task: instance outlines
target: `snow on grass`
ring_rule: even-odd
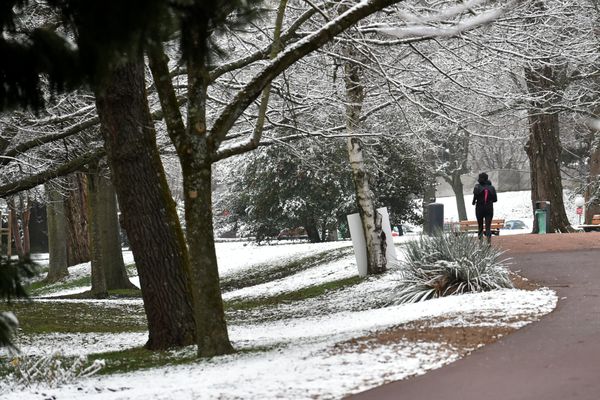
[[[237,325],[230,326],[230,336],[237,349],[258,349],[267,346],[270,350],[245,352],[199,361],[194,364],[164,367],[130,373],[94,377],[56,389],[44,389],[45,396],[63,399],[160,399],[183,398],[206,399],[220,398],[227,399],[245,398],[326,399],[338,398],[379,385],[387,381],[400,379],[440,367],[458,358],[458,353],[449,346],[438,343],[401,341],[388,344],[370,345],[367,351],[339,351],[335,344],[376,331],[406,323],[455,315],[451,322],[457,326],[469,325],[469,318],[477,315],[486,317],[492,321],[507,315],[522,315],[529,312],[530,322],[553,309],[557,299],[552,291],[545,289],[536,291],[505,290],[435,299],[424,302],[358,312],[343,312],[289,319],[270,323]],[[99,335],[97,341],[86,335],[70,335],[71,351],[80,346],[81,355],[90,351],[87,341],[92,341],[93,350],[97,351],[106,342],[106,349],[116,349],[125,341],[132,347],[141,344],[141,334],[121,334],[111,338]],[[20,399],[33,394],[29,391],[6,393],[6,399]],[[48,349],[52,348],[53,339],[49,335],[44,340]]]
[[[537,319],[555,309],[557,298],[554,293],[548,289],[533,291],[525,291],[513,289],[506,289],[481,293],[472,293],[429,300],[424,302],[358,311],[349,311],[287,319],[268,323],[268,329],[262,324],[251,324],[231,327],[231,336],[234,340],[253,341],[260,346],[270,346],[284,342],[290,342],[321,337],[337,337],[341,340],[364,335],[370,332],[414,321],[432,319],[455,314],[463,316],[474,315],[486,319],[500,318],[504,319],[525,314]]]
[[[29,356],[37,356],[58,353],[64,356],[76,356],[111,351],[123,350],[134,347],[140,347],[144,345],[148,338],[148,332],[142,332],[106,333],[97,332],[91,333],[58,333],[38,334],[21,337],[19,341],[18,346],[22,354]]]
[[[444,343],[400,340],[394,343],[373,343],[364,351],[357,348],[341,348],[335,345],[375,332],[407,324],[422,326],[507,326],[518,328],[547,314],[556,306],[557,298],[554,292],[548,289],[529,291],[510,289],[433,299],[422,303],[388,306],[400,273],[400,269],[392,269],[386,273],[334,291],[299,301],[235,311],[244,318],[229,318],[229,336],[235,348],[242,351],[235,354],[196,361],[191,364],[155,368],[126,373],[92,377],[58,388],[34,387],[23,391],[5,392],[0,391],[3,399],[40,398],[75,399],[171,399],[175,398],[218,399],[334,399],[443,366],[459,358],[459,351]],[[240,242],[229,242],[216,245],[221,277],[243,276],[248,271],[282,265],[300,258],[349,246],[351,242],[284,244],[259,246]],[[46,354],[58,351],[65,355],[81,355],[139,347],[147,340],[147,332],[131,333],[83,333],[30,335],[20,343],[25,355]],[[280,279],[234,290],[224,295],[226,299],[240,300],[271,296],[357,275],[354,256],[351,252],[338,259],[304,269]],[[74,276],[89,274],[89,263],[70,268]],[[141,300],[118,300],[118,304],[141,308]],[[94,303],[104,307],[111,307],[111,301],[71,300]],[[393,238],[398,243],[411,238]],[[182,350],[193,353],[193,347]]]
[[[47,399],[53,396],[61,400],[80,399],[273,399],[326,399],[339,398],[349,393],[365,390],[381,383],[382,379],[395,380],[410,375],[419,374],[457,359],[456,355],[435,343],[417,343],[401,342],[386,346],[377,347],[365,352],[333,354],[326,348],[309,344],[286,349],[279,349],[257,354],[238,354],[199,362],[192,366],[177,366],[117,375],[107,378],[94,378],[58,389],[43,390]],[[20,399],[33,393],[11,393],[6,399]]]
[[[74,281],[87,276],[89,278],[91,271],[91,262],[87,262],[68,267],[69,276],[53,284],[45,286],[42,296],[45,297],[53,297],[66,296],[91,290],[91,285],[82,286],[65,289],[63,284]],[[49,263],[49,258],[47,253],[33,254],[32,258],[40,267],[47,267]],[[123,250],[123,256],[124,264],[126,265],[134,263],[133,253],[129,250]],[[137,277],[131,281],[139,288],[139,280]],[[39,277],[41,279],[45,277],[45,274]]]
[[[329,250],[351,246],[351,241],[336,241],[338,242],[314,243],[294,243],[286,242],[270,245],[259,245],[249,242],[230,242],[216,243],[216,250],[220,276],[224,277],[261,265],[279,265],[288,263],[298,258]]]
[[[259,297],[271,296],[282,293],[294,291],[308,286],[312,286],[341,279],[352,277],[357,275],[357,268],[353,254],[340,260],[325,264],[317,268],[311,268],[287,277],[257,285],[246,287],[223,294],[223,300],[236,300],[244,298],[249,299]]]

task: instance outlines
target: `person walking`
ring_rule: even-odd
[[[472,204],[475,205],[476,216],[478,223],[478,236],[481,241],[484,233],[484,221],[485,223],[485,234],[488,243],[491,243],[491,223],[493,216],[493,203],[497,201],[497,195],[496,190],[489,179],[487,173],[483,172],[479,174],[478,179],[473,191],[473,199]]]

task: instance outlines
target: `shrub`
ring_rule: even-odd
[[[37,265],[29,259],[17,260],[11,258],[4,255],[0,255],[0,301],[6,301],[10,303],[11,299],[16,298],[27,298],[27,294],[23,286],[23,281],[32,278],[36,272]],[[7,312],[2,312],[0,315],[0,348],[5,347],[9,349],[12,353],[17,350],[13,342],[13,337],[18,327],[18,321],[14,314]]]
[[[465,234],[454,235],[441,235],[431,237],[422,236],[419,240],[408,242],[405,251],[406,258],[403,262],[403,269],[394,304],[416,302],[438,297],[469,292],[478,292],[513,287],[508,270],[505,266],[507,259],[500,260],[502,252],[491,246]]]

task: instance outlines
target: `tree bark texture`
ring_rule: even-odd
[[[207,357],[234,352],[229,340],[222,301],[215,248],[212,215],[211,173],[213,160],[209,155],[213,149],[213,143],[209,143],[207,139],[206,116],[205,112],[209,74],[205,64],[207,60],[201,42],[202,33],[195,26],[184,33],[195,44],[188,54],[187,66],[188,70],[188,104],[187,127],[183,122],[182,116],[179,110],[170,78],[165,56],[157,46],[153,47],[149,53],[153,77],[158,89],[161,104],[166,116],[165,120],[170,137],[177,151],[182,167],[187,241],[189,246],[190,258],[190,272],[198,356]]]
[[[143,60],[140,56],[139,60],[115,68],[110,76],[96,92],[96,103],[113,181],[123,216],[123,225],[127,233],[139,275],[145,311],[148,319],[149,337],[146,347],[153,350],[194,344],[195,330],[187,271],[189,267],[187,248],[156,145],[155,132],[146,97]]]
[[[97,211],[100,218],[101,234],[101,238],[106,256],[104,257],[107,261],[104,268],[106,283],[107,290],[126,289],[137,289],[137,287],[129,280],[123,258],[120,237],[120,228],[118,218],[118,212],[116,195],[114,187],[110,179],[103,176],[98,176],[98,197],[99,201]]]
[[[108,262],[104,246],[101,223],[100,207],[99,184],[100,177],[94,173],[90,173],[87,177],[87,192],[88,190],[87,200],[89,221],[88,226],[90,242],[91,268],[91,293],[94,298],[106,298],[108,295],[105,276],[105,267]]]
[[[529,92],[534,98],[531,103],[528,113],[530,135],[525,147],[530,162],[531,190],[532,209],[537,201],[549,201],[551,205],[551,225],[550,232],[568,232],[572,230],[564,209],[562,181],[560,167],[560,154],[562,150],[559,135],[559,114],[551,110],[552,94],[556,92],[555,72],[552,66],[545,65],[537,68],[526,69],[525,75]],[[534,224],[533,232],[537,233],[537,224]]]
[[[30,246],[29,223],[31,214],[29,196],[25,201],[23,193],[11,198],[7,202],[12,213],[13,217],[11,220],[12,227],[11,232],[12,233],[16,251],[20,259],[28,258],[30,255]],[[16,198],[18,198],[18,203],[16,202]]]
[[[46,282],[55,282],[69,275],[67,260],[67,245],[66,232],[67,226],[64,208],[64,199],[61,194],[49,184],[45,186],[48,199],[47,210],[47,224],[48,236],[49,258],[49,270],[46,278]]]
[[[225,354],[233,352],[233,348],[229,340],[220,286],[217,260],[215,251],[212,212],[211,163],[200,164],[201,156],[207,153],[198,145],[189,160],[184,158],[182,165],[184,180],[186,230],[189,247],[194,293],[194,308],[196,324],[198,355],[204,357]]]
[[[375,210],[374,197],[369,186],[369,179],[363,153],[363,142],[357,137],[351,136],[360,130],[360,117],[365,94],[361,81],[362,67],[357,63],[351,61],[344,61],[344,79],[346,91],[346,129],[350,136],[347,140],[347,147],[352,176],[356,192],[357,204],[362,223],[367,249],[367,274],[383,273],[386,269],[385,246],[385,238],[381,223],[381,215]],[[344,48],[345,55],[351,60],[357,56],[350,45]]]
[[[214,236],[212,212],[212,160],[210,156],[214,150],[214,142],[208,140],[206,114],[207,90],[210,80],[206,65],[207,59],[202,40],[204,32],[201,26],[195,25],[186,32],[188,38],[197,43],[189,52],[187,58],[188,80],[188,97],[187,122],[184,145],[179,147],[178,151],[182,167],[187,240],[189,245],[197,339],[198,354],[201,358],[234,352],[229,340],[220,287],[218,268],[214,243]]]
[[[464,186],[461,179],[461,173],[457,171],[451,175],[450,179],[445,178],[446,182],[450,184],[455,195],[457,207],[459,221],[463,221],[467,220],[467,213],[465,203],[464,192]]]
[[[68,226],[68,236],[67,247],[68,265],[71,266],[90,261],[90,253],[88,235],[88,227],[86,178],[84,173],[78,172],[68,177],[68,182],[70,189],[65,200],[65,214]]]

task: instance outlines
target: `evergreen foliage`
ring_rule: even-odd
[[[416,199],[421,196],[428,179],[434,179],[429,167],[418,155],[415,146],[404,139],[389,137],[382,137],[373,145],[368,147],[369,170],[372,177],[376,207],[388,207],[391,225],[398,225],[407,221],[421,223],[421,217],[417,212],[421,207],[416,203]]]
[[[231,226],[237,223],[241,228],[241,233],[246,236],[256,236],[258,242],[268,237],[275,237],[282,229],[302,226],[306,228],[310,239],[314,241],[325,240],[323,233],[346,223],[346,215],[356,212],[356,200],[344,140],[331,141],[325,146],[321,137],[318,142],[306,139],[286,146],[282,145],[259,149],[247,157],[245,167],[234,170],[231,177],[232,187],[217,203],[216,208],[220,210],[228,210],[228,215],[217,217],[216,226]],[[426,167],[417,160],[410,146],[399,139],[387,138],[374,141],[368,148],[369,168],[376,204],[388,207],[392,224],[416,220],[414,198],[421,190]],[[319,236],[313,237],[311,232],[317,232]]]
[[[327,229],[335,229],[339,220],[353,208],[354,200],[349,173],[344,155],[342,144],[327,146],[311,146],[312,141],[301,143],[294,143],[293,149],[283,146],[274,146],[256,151],[248,157],[244,172],[237,177],[233,176],[233,186],[224,202],[232,212],[231,218],[239,219],[246,228],[244,233],[255,236],[259,242],[266,237],[275,237],[281,229],[303,226],[310,235],[311,231],[322,232]],[[319,241],[317,236],[313,241]]]
[[[501,251],[466,234],[454,234],[446,235],[442,234],[433,237],[423,236],[417,241],[408,242],[405,251],[406,258],[403,264],[404,272],[397,291],[397,296],[394,302],[398,304],[422,301],[443,296],[473,292],[480,292],[513,287],[508,270],[503,265],[507,260],[500,260]]]
[[[0,299],[9,302],[14,298],[26,298],[27,294],[22,283],[23,280],[34,276],[36,269],[36,265],[30,260],[25,260],[21,261],[12,259],[2,255],[0,258]],[[4,312],[0,314],[0,347],[7,347],[13,350],[15,349],[12,339],[12,337],[17,328],[18,323],[13,313],[8,312]]]
[[[72,90],[85,84],[97,85],[113,67],[140,55],[151,42],[169,39],[174,32],[181,31],[182,52],[184,60],[193,41],[202,45],[204,58],[210,56],[209,48],[219,53],[214,34],[227,25],[229,29],[243,24],[256,17],[260,8],[256,6],[263,0],[217,0],[213,1],[193,0],[174,2],[166,0],[48,0],[49,11],[59,13],[51,24],[46,21],[41,24],[22,23],[21,18],[29,12],[27,8],[32,2],[25,0],[7,0],[0,3],[0,110],[15,107],[39,109],[45,105],[44,85],[47,80],[53,93]]]

